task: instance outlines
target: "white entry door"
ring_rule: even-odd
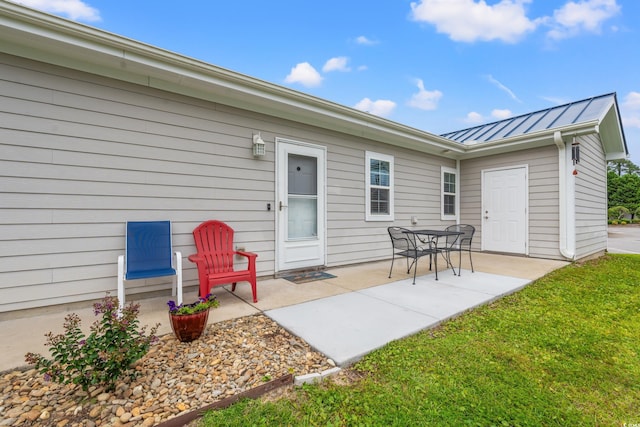
[[[320,266],[325,266],[325,169],[326,149],[321,147],[281,140],[277,140],[277,198],[276,203],[277,225],[277,234],[276,263],[278,271]]]
[[[528,208],[528,197],[527,166],[519,166],[519,167],[482,171],[482,250],[522,254],[527,254],[528,222],[527,214]]]

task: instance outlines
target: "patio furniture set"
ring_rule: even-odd
[[[182,305],[182,254],[172,249],[172,234],[170,221],[131,221],[126,223],[126,243],[125,254],[118,257],[118,299],[121,311],[125,303],[124,281],[170,276],[175,276],[172,293],[176,297],[178,305]],[[212,287],[231,283],[234,292],[237,282],[246,281],[250,283],[252,292],[253,302],[257,304],[256,253],[234,250],[234,230],[225,223],[215,220],[204,221],[192,231],[197,253],[187,256],[189,260],[197,265],[200,297],[207,295]],[[438,280],[438,254],[442,256],[455,275],[460,275],[462,251],[468,251],[472,272],[471,244],[475,229],[472,225],[456,224],[443,229],[412,230],[400,227],[387,227],[391,239],[393,252],[389,278],[392,274],[395,257],[405,257],[407,262],[407,275],[414,268],[413,284],[415,284],[418,258],[429,256],[429,269],[435,266],[435,279]],[[233,259],[237,256],[247,259],[247,268],[235,269]],[[459,264],[457,273],[451,261],[451,252],[459,252]]]
[[[435,280],[438,280],[438,254],[440,254],[456,276],[456,272],[451,260],[451,252],[459,252],[459,263],[457,276],[461,274],[461,267],[462,251],[468,251],[472,272],[474,272],[471,254],[471,244],[476,229],[470,225],[459,224],[446,227],[444,230],[431,229],[415,230],[399,227],[387,227],[392,242],[393,254],[389,277],[390,279],[393,270],[393,266],[396,256],[406,258],[407,264],[407,275],[414,267],[413,284],[415,285],[418,258],[429,256],[429,271],[434,264],[435,269]]]

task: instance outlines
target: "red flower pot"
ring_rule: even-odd
[[[179,341],[184,342],[191,342],[201,337],[207,325],[209,310],[204,311],[192,314],[180,315],[169,314],[172,330]]]

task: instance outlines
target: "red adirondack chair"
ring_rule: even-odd
[[[248,281],[251,285],[253,298],[253,302],[257,304],[256,263],[257,254],[253,253],[234,250],[234,230],[222,221],[210,220],[199,225],[193,232],[197,253],[189,256],[189,260],[197,265],[200,286],[199,293],[201,297],[206,296],[212,287],[232,283],[232,291],[235,291],[236,283],[240,281]],[[244,270],[234,270],[234,259],[235,255],[246,257],[248,261],[248,268]]]

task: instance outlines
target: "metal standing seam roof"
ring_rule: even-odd
[[[596,120],[601,120],[615,101],[615,93],[610,93],[534,112],[506,119],[440,135],[441,136],[460,143],[487,142],[536,132]]]

